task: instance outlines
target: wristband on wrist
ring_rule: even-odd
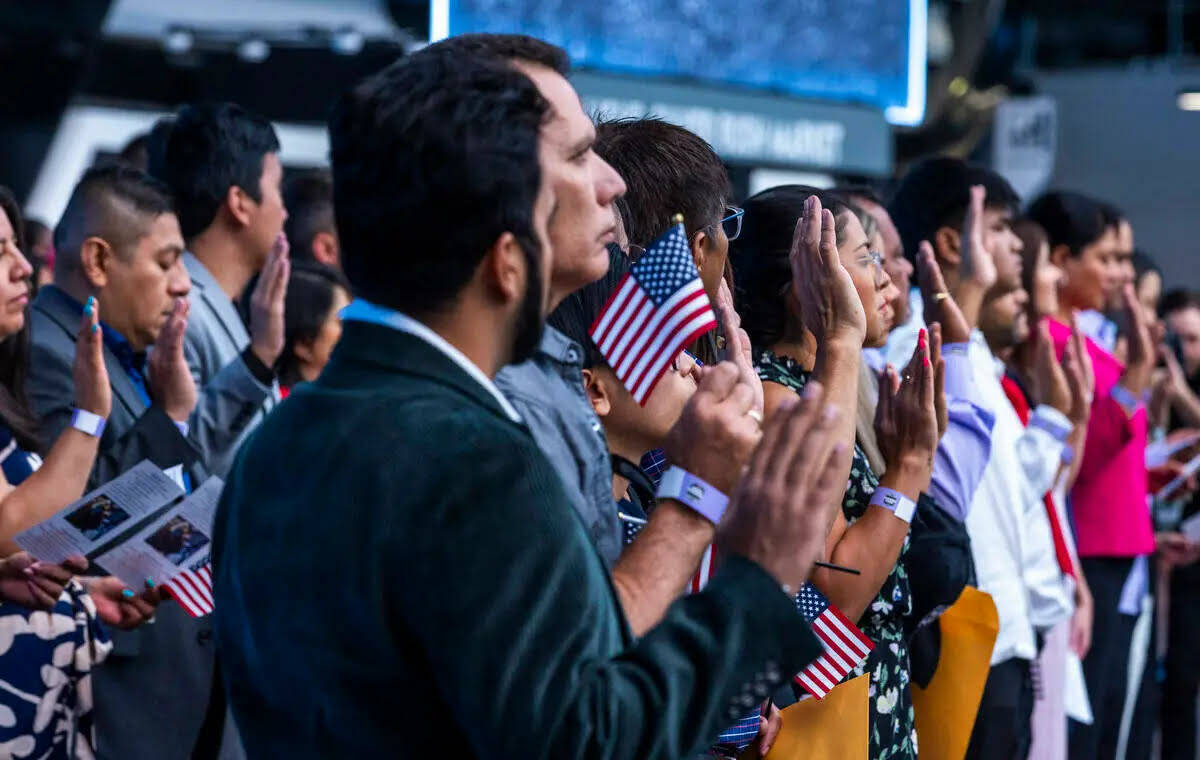
[[[894,515],[907,523],[911,522],[917,506],[915,502],[899,492],[885,487],[877,487],[869,503],[870,505],[879,506],[892,511]]]
[[[1131,391],[1119,383],[1114,385],[1110,393],[1111,397],[1131,416],[1135,413],[1141,404],[1141,399]]]
[[[676,500],[700,514],[715,525],[719,523],[729,503],[729,498],[715,487],[678,466],[672,465],[663,473],[656,492],[656,498]]]
[[[105,418],[93,413],[79,408],[75,408],[72,415],[70,423],[71,427],[84,433],[97,438],[100,438],[107,423]]]

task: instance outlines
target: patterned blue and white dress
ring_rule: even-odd
[[[94,757],[93,746],[91,670],[102,661],[112,647],[91,599],[77,581],[71,580],[51,610],[34,611],[0,599],[0,758],[36,758],[40,760],[90,760]],[[41,465],[38,456],[20,449],[8,428],[0,423],[0,466],[9,485],[17,485]]]

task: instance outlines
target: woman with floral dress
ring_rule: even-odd
[[[83,557],[70,558],[59,567],[39,563],[12,543],[12,536],[49,517],[82,494],[98,450],[98,438],[72,428],[62,433],[42,459],[36,421],[25,402],[24,381],[28,368],[28,326],[26,318],[32,269],[21,250],[21,218],[12,194],[0,186],[0,758],[38,758],[42,760],[74,760],[92,757],[90,671],[103,660],[111,645],[101,621],[133,626],[154,612],[150,605],[132,595],[117,578],[90,578],[86,586],[72,576],[88,567]],[[101,349],[102,332],[95,303],[81,319],[75,369],[77,408],[105,418],[110,413],[111,393]]]
[[[783,186],[760,193],[746,201],[742,234],[731,250],[743,324],[754,343],[767,414],[813,379],[821,381],[829,401],[841,407],[844,439],[853,440],[857,396],[859,364],[863,347],[883,345],[893,318],[887,295],[891,283],[852,209],[841,199],[804,186]],[[858,576],[822,569],[814,570],[813,583],[876,644],[870,656],[850,677],[870,673],[870,756],[877,760],[916,758],[917,750],[903,621],[911,611],[911,596],[903,561],[909,523],[886,505],[871,503],[877,487],[883,486],[915,503],[929,484],[933,455],[938,443],[938,421],[934,395],[935,368],[931,363],[929,341],[923,336],[902,378],[890,367],[880,379],[880,401],[875,420],[878,443],[887,468],[883,481],[878,480],[858,445],[845,463],[848,485],[840,504],[832,505],[827,553],[832,562],[861,570]]]

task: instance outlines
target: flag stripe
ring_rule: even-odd
[[[669,360],[677,354],[679,349],[672,346],[682,334],[690,330],[688,325],[697,318],[707,321],[711,316],[711,310],[702,289],[690,297],[677,304],[665,320],[652,331],[644,330],[641,339],[642,349],[633,360],[622,367],[618,374],[629,387],[637,388],[643,384],[645,376],[654,374],[647,369],[664,356]]]
[[[618,284],[616,288],[589,329],[589,333],[595,340],[596,336],[604,333],[618,312],[617,310],[620,306],[618,299],[623,299],[627,297],[632,287],[637,287],[630,274],[626,274]]]
[[[616,325],[619,329],[614,336],[615,343],[608,354],[610,367],[621,360],[625,355],[631,341],[635,341],[643,329],[646,321],[653,316],[653,303],[639,287],[630,302],[628,318]]]
[[[210,564],[206,564],[196,571],[184,570],[164,583],[168,591],[187,613],[193,617],[201,617],[210,613],[216,608],[212,594],[211,569]]]
[[[658,309],[654,317],[644,327],[637,344],[640,348],[634,355],[632,346],[620,366],[614,367],[614,372],[621,378],[630,377],[644,365],[644,357],[647,349],[656,349],[655,340],[661,341],[673,324],[678,324],[681,319],[678,315],[687,310],[690,303],[696,298],[697,292],[703,294],[702,283],[697,280],[682,288]]]

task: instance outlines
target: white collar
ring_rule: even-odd
[[[398,311],[372,303],[357,297],[353,302],[344,308],[341,313],[341,319],[382,325],[420,338],[445,355],[489,392],[512,421],[520,423],[521,418],[518,412],[487,375],[463,353],[426,325]]]

